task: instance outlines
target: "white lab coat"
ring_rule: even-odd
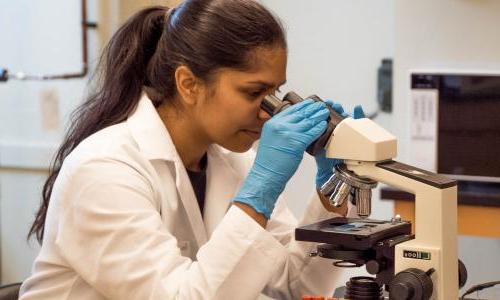
[[[326,259],[308,257],[315,244],[295,241],[293,235],[297,222],[281,198],[265,230],[231,202],[252,163],[251,151],[244,154],[233,153],[213,145],[208,151],[207,182],[205,209],[202,217],[188,175],[167,131],[150,100],[143,95],[135,112],[124,122],[102,130],[83,141],[66,159],[54,186],[47,216],[43,246],[34,264],[31,277],[24,281],[21,291],[21,299],[256,299],[261,292],[278,299],[299,299],[302,294],[332,295],[339,271]],[[301,224],[305,224],[333,216],[324,209],[314,193]]]

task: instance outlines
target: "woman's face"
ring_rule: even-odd
[[[256,49],[251,53],[252,63],[251,69],[243,71],[232,69],[222,69],[215,74],[215,79],[207,89],[206,97],[197,107],[194,115],[199,126],[208,140],[234,152],[244,152],[250,149],[253,143],[259,139],[264,122],[271,117],[259,107],[264,97],[275,92],[286,80],[286,69],[287,57],[286,50],[281,47],[269,47]]]

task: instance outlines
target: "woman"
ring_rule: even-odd
[[[298,299],[303,293],[332,294],[336,273],[330,263],[308,257],[314,244],[294,242],[293,230],[298,224],[279,196],[301,161],[305,148],[325,130],[328,111],[324,103],[315,104],[309,99],[271,118],[259,108],[264,96],[275,92],[286,80],[286,40],[279,22],[257,2],[229,0],[188,0],[174,10],[157,7],[145,9],[134,16],[114,35],[106,50],[101,87],[77,111],[72,125],[58,153],[51,173],[44,187],[42,205],[29,234],[35,235],[43,245],[33,267],[33,274],[22,286],[20,299],[254,299],[262,292],[279,299]],[[316,194],[311,200],[302,222],[309,223],[332,215],[323,208]],[[334,161],[317,156],[318,168],[317,184],[321,184],[331,173]],[[261,138],[255,160],[250,151],[252,144]]]

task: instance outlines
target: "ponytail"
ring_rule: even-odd
[[[163,7],[152,7],[140,11],[128,20],[114,35],[104,50],[99,63],[98,69],[100,74],[96,77],[102,82],[95,92],[89,96],[87,100],[73,112],[69,129],[51,165],[49,175],[43,187],[41,204],[28,234],[28,238],[35,235],[38,242],[42,243],[44,234],[45,220],[50,198],[56,178],[67,155],[74,149],[87,137],[104,128],[124,121],[135,108],[140,98],[143,87],[147,83],[146,76],[147,65],[154,53],[158,42],[164,30],[167,8]]]

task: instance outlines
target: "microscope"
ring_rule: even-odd
[[[319,243],[315,252],[310,255],[333,259],[336,267],[358,267],[365,265],[368,272],[376,277],[365,276],[353,277],[346,284],[345,299],[386,299],[405,300],[429,299],[440,300],[458,299],[458,289],[465,284],[466,270],[457,257],[457,182],[446,177],[392,160],[397,154],[397,140],[393,135],[368,118],[356,119],[342,117],[331,108],[327,130],[306,151],[313,155],[323,148],[329,158],[342,159],[344,163],[335,167],[334,174],[319,190],[325,208],[342,206],[346,201],[351,201],[356,207],[359,218],[334,218],[297,228],[295,232],[295,240]],[[397,216],[389,220],[374,220],[368,218],[371,212],[371,189],[376,186],[378,181],[415,195],[415,235],[411,231],[411,224]],[[267,95],[260,106],[271,116],[305,99],[290,91],[282,100],[272,95]],[[315,101],[323,101],[317,95],[306,97]]]

